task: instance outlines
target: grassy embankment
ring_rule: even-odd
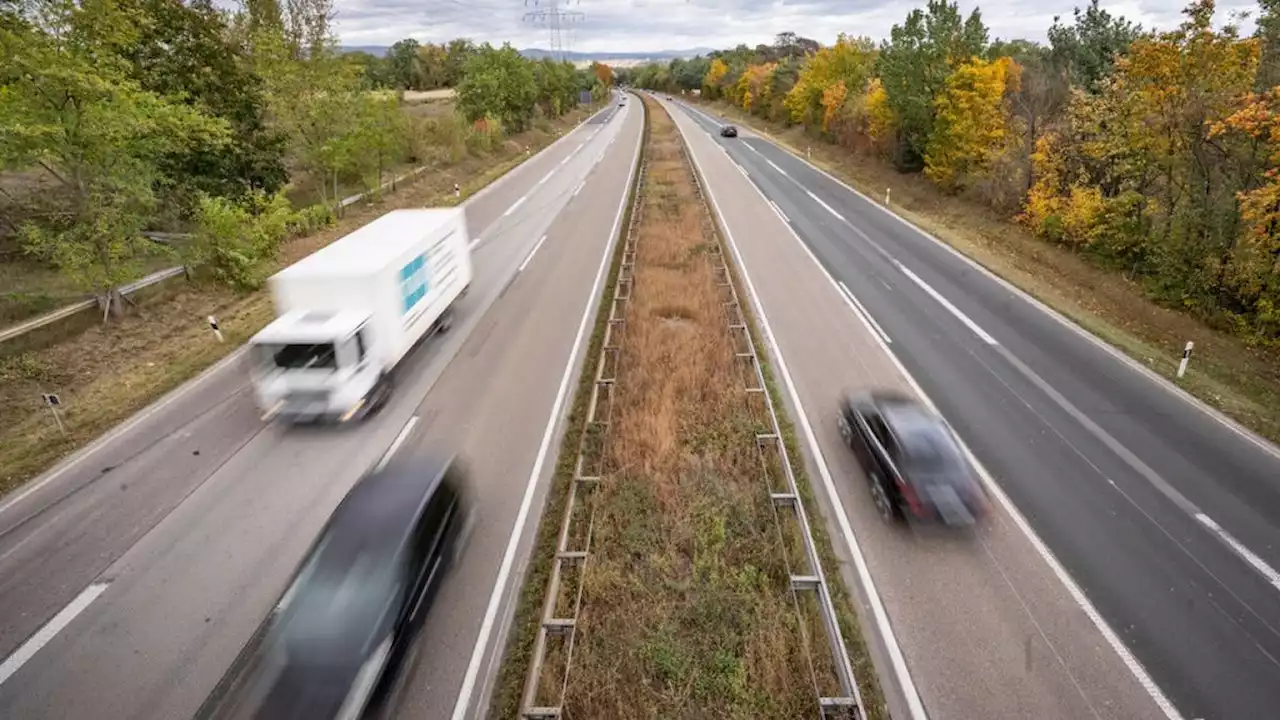
[[[1143,288],[1120,273],[1091,263],[1086,257],[1032,236],[1028,231],[980,203],[944,194],[922,176],[900,174],[888,163],[812,137],[799,127],[784,128],[723,103],[701,103],[713,114],[721,112],[738,123],[760,131],[802,157],[808,152],[811,162],[881,203],[890,187],[893,211],[930,233],[1153,370],[1262,435],[1280,442],[1280,349],[1267,350],[1251,347],[1239,338],[1213,328],[1193,316],[1157,304],[1144,295]],[[1176,379],[1176,370],[1186,341],[1196,343],[1189,371],[1181,380]]]
[[[604,480],[596,491],[581,496],[570,532],[579,548],[588,513],[595,513],[590,553],[583,574],[566,574],[557,605],[565,609],[581,583],[583,599],[566,695],[559,697],[565,649],[562,641],[550,639],[536,705],[561,705],[569,718],[814,717],[817,693],[838,694],[830,653],[811,595],[789,590],[788,568],[805,568],[798,526],[785,512],[777,522],[768,492],[782,483],[781,467],[762,467],[754,437],[768,428],[762,403],[750,401],[717,284],[719,246],[714,223],[697,191],[676,127],[660,106],[647,101],[646,178],[636,198],[636,260],[608,429],[596,446]],[[564,507],[564,495],[572,478],[594,372],[584,372],[492,705],[490,718],[517,718]],[[863,697],[873,718],[886,716],[873,671],[842,587],[833,589]],[[595,363],[611,300],[612,282],[599,314],[590,357]],[[823,528],[814,528],[828,569],[835,565]],[[813,506],[805,477],[796,469],[806,500]]]
[[[37,348],[15,352],[11,343],[0,346],[0,471],[0,495],[12,489],[230,353],[271,319],[271,302],[265,290],[244,295],[210,283],[188,284],[179,279],[136,296],[137,306],[126,317],[105,326],[86,313],[78,325],[76,320],[51,326],[59,337],[43,338]],[[498,178],[587,118],[590,110],[583,108],[508,138],[488,152],[470,152],[455,162],[437,158],[433,168],[374,201],[352,205],[333,227],[285,242],[277,263],[282,268],[394,208],[454,205],[453,183],[460,183],[464,199]],[[42,392],[58,392],[63,402],[68,434],[62,437],[39,397]],[[215,314],[227,339],[218,344],[203,318]]]

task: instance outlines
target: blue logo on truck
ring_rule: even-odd
[[[407,313],[417,305],[425,296],[428,290],[428,274],[425,256],[420,255],[403,266],[400,272],[400,284],[403,303],[403,313]]]

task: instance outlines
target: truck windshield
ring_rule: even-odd
[[[266,364],[285,369],[335,369],[337,365],[334,346],[331,342],[320,344],[265,344],[260,346],[260,356]]]

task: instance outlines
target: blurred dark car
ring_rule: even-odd
[[[465,499],[465,476],[458,462],[443,460],[414,465],[390,466],[366,475],[347,494],[310,548],[283,595],[197,714],[197,718],[252,718],[256,720],[355,720],[391,686],[444,576],[456,560],[470,527],[471,514]]]
[[[875,391],[843,396],[840,403],[839,427],[843,440],[853,451],[866,475],[877,511],[883,519],[891,522],[905,517],[913,521],[937,522],[958,526],[971,525],[986,512],[987,504],[985,493],[973,473],[950,429],[940,417],[907,395],[888,391]]]
[[[737,137],[738,131],[736,127],[732,125],[726,125],[721,127],[720,134],[723,137]]]

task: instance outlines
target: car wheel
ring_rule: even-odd
[[[870,480],[870,493],[876,508],[877,512],[884,521],[891,522],[895,519],[896,512],[892,502],[885,489],[883,481],[878,474],[872,473]]]
[[[851,447],[853,439],[851,426],[847,418],[843,412],[840,412],[838,419],[838,428],[842,439],[846,445]]]

